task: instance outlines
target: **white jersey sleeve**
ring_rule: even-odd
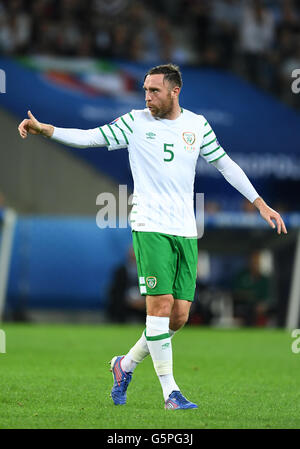
[[[108,148],[108,150],[113,150],[121,148],[125,148],[129,145],[131,137],[134,133],[134,111],[132,111],[118,118],[109,124],[99,127]]]
[[[86,130],[78,129],[66,128],[62,128],[54,127],[54,131],[51,139],[56,141],[65,145],[81,148],[107,146],[106,142],[99,130],[99,128],[90,129]]]
[[[213,164],[220,172],[228,182],[244,196],[252,203],[260,196],[258,194],[245,173],[240,166],[236,163],[226,154],[225,157],[213,162]]]
[[[208,163],[212,163],[220,172],[228,182],[251,202],[253,202],[259,195],[244,172],[226,153],[218,141],[214,132],[206,119],[202,116],[201,116],[204,122],[203,125],[204,130],[202,142],[200,148],[200,154]]]
[[[218,141],[216,136],[214,132],[206,119],[202,116],[204,120],[204,132],[202,142],[200,148],[200,155],[209,163],[216,161],[224,156],[226,153]]]
[[[83,129],[62,128],[54,127],[54,131],[51,139],[66,145],[80,148],[93,147],[108,147],[108,150],[112,150],[120,148],[126,148],[129,144],[131,135],[133,134],[134,111],[131,111],[110,123],[103,126],[92,129],[83,130]]]

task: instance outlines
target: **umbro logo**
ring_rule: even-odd
[[[153,139],[151,140],[155,139],[156,135],[156,134],[152,132],[148,132],[147,134],[146,132],[146,138],[149,139]]]

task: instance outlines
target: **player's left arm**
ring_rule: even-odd
[[[256,191],[252,184],[241,167],[226,154],[223,157],[211,162],[221,173],[230,184],[234,187],[254,205],[256,206],[259,211],[261,216],[273,229],[277,227],[277,233],[281,235],[281,232],[287,234],[286,226],[282,218],[278,212],[269,207]]]

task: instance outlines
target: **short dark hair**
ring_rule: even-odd
[[[171,85],[172,83],[173,87],[178,86],[181,88],[183,84],[182,77],[179,66],[169,63],[170,64],[159,65],[149,69],[144,78],[144,82],[148,75],[160,74],[164,74],[164,80],[167,80]]]

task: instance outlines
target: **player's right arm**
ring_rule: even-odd
[[[20,136],[24,139],[27,137],[28,133],[31,134],[36,135],[38,134],[43,135],[47,137],[52,137],[54,130],[54,126],[42,123],[37,120],[30,111],[28,111],[28,115],[29,119],[25,119],[19,124],[18,129]]]
[[[65,128],[57,128],[50,124],[45,124],[38,121],[29,110],[28,112],[28,119],[24,119],[20,124],[18,128],[21,137],[24,139],[30,134],[37,135],[41,135],[52,139],[66,145],[76,147],[83,148],[95,146],[107,146],[107,143],[102,134],[99,128],[86,130]]]
[[[133,124],[128,121],[134,121],[134,116],[130,113],[126,114],[120,118],[120,122],[116,123],[118,119],[111,123],[97,128],[85,130],[79,129],[61,128],[55,127],[50,124],[45,124],[38,121],[29,110],[28,113],[28,119],[24,119],[20,124],[18,128],[20,136],[24,139],[30,134],[37,135],[42,135],[69,146],[82,148],[107,146],[109,150],[127,147],[129,143],[130,137],[133,132],[132,128]]]

